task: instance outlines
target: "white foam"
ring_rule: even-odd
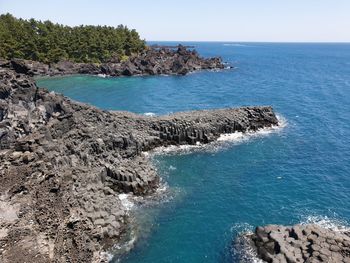
[[[127,211],[131,210],[134,206],[134,201],[133,203],[130,199],[130,194],[129,194],[121,193],[123,194],[119,194],[118,197],[121,202],[121,203],[123,206]]]
[[[142,115],[149,116],[156,116],[156,114],[152,112],[147,112]]]
[[[236,132],[228,134],[222,134],[218,139],[218,141],[240,142],[244,142],[253,137],[259,137],[268,135],[272,133],[277,132],[286,127],[287,123],[286,119],[279,115],[277,115],[278,123],[278,125],[276,125],[269,127],[263,128],[256,131],[238,132]]]
[[[113,248],[121,251],[124,253],[129,251],[133,248],[136,241],[137,241],[137,237],[133,230],[130,234],[131,238],[131,239],[126,242],[125,242],[120,245],[121,244],[116,244]]]
[[[97,76],[102,78],[106,78],[108,76],[105,74],[98,74]]]
[[[169,170],[173,170],[172,171],[176,170],[176,167],[175,167],[171,165],[169,166]]]
[[[282,130],[282,129],[288,125],[286,119],[279,115],[276,115],[278,120],[278,125],[270,127],[260,129],[256,131],[236,132],[228,134],[221,134],[217,140],[209,144],[203,144],[199,142],[196,142],[196,145],[177,145],[165,146],[159,147],[152,151],[151,154],[189,154],[199,150],[201,151],[204,150],[212,152],[216,152],[217,150],[221,149],[229,144],[236,144],[245,142],[252,138],[260,137],[269,135],[269,134],[278,132]],[[147,156],[149,156],[149,153],[143,153]]]
[[[350,227],[346,221],[336,218],[331,218],[327,216],[323,216],[315,215],[317,216],[311,215],[313,216],[307,216],[300,224],[304,225],[307,224],[315,224],[327,229],[330,229],[334,231],[341,232],[346,231],[350,231]]]
[[[251,225],[247,223],[236,223],[230,228],[231,232],[236,232],[240,234],[242,234],[251,233],[252,235],[254,227]]]
[[[160,177],[160,182],[158,187],[157,187],[155,192],[151,195],[145,196],[135,196],[134,199],[137,203],[139,208],[140,207],[151,207],[155,205],[159,205],[160,203],[164,203],[169,201],[172,200],[173,196],[167,183],[161,178]]]
[[[226,43],[222,45],[224,46],[228,46],[241,47],[249,47],[249,45],[242,44],[236,43]]]
[[[164,183],[162,184],[157,188],[156,192],[158,193],[162,193],[168,190],[168,188],[167,184]]]
[[[109,262],[113,259],[113,255],[111,253],[104,251],[103,250],[100,254],[100,258],[101,262],[105,261]]]
[[[225,134],[220,135],[220,136],[217,141],[233,141],[231,142],[238,141],[242,141],[247,138],[247,135],[241,132],[233,132],[235,133]]]
[[[253,226],[247,223],[235,223],[231,228],[231,233],[235,232],[237,235],[235,241],[235,245],[232,247],[233,253],[239,256],[239,262],[244,263],[264,263],[264,261],[263,261],[257,257],[257,254],[255,250],[250,244],[249,239],[249,235],[254,233],[253,232]]]
[[[282,128],[286,127],[287,123],[285,119],[281,116],[277,114],[278,121],[278,125],[276,125],[269,127],[260,129],[256,131],[238,132],[236,132],[228,134],[221,134],[217,141],[242,142],[246,141],[250,138],[255,137],[265,136],[278,131],[282,130]]]
[[[197,149],[201,149],[203,148],[203,144],[198,144],[194,145],[180,145],[162,146],[157,148],[151,153],[158,154],[173,154],[171,153],[183,154],[190,153]]]

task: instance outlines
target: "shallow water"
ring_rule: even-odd
[[[242,231],[251,230],[257,225],[272,224],[291,224],[308,221],[318,221],[346,225],[350,223],[350,44],[290,44],[244,43],[239,45],[230,43],[188,43],[195,45],[199,52],[206,56],[220,55],[226,61],[236,65],[236,69],[217,72],[202,72],[181,76],[136,77],[128,78],[103,78],[88,76],[78,76],[38,80],[39,85],[64,94],[74,99],[92,104],[105,109],[127,110],[139,113],[150,113],[161,114],[192,109],[219,108],[246,105],[272,105],[278,114],[286,120],[287,124],[283,129],[263,136],[257,136],[219,147],[182,154],[157,155],[154,160],[162,177],[169,187],[169,201],[135,210],[143,229],[137,233],[139,240],[131,253],[122,258],[121,262],[227,262],[238,261],[237,255],[231,248],[234,236]]]

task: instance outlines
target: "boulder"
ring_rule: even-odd
[[[257,227],[254,234],[248,236],[249,244],[251,244],[255,250],[258,257],[267,262],[326,262],[333,263],[350,262],[350,232],[345,230],[341,230],[325,228],[315,224],[310,224],[308,225],[300,225],[288,226],[270,225],[263,227]]]

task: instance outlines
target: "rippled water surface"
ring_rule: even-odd
[[[235,236],[242,231],[252,230],[254,226],[268,224],[292,224],[314,219],[318,220],[325,219],[343,224],[350,223],[350,44],[280,44],[248,43],[240,45],[232,43],[187,43],[195,45],[199,52],[206,56],[220,55],[226,61],[236,66],[236,70],[226,70],[218,72],[203,72],[180,76],[134,77],[128,78],[101,78],[89,76],[78,76],[38,80],[39,85],[64,94],[74,99],[92,104],[105,109],[127,110],[139,113],[150,113],[161,114],[192,109],[219,108],[246,105],[272,105],[278,114],[286,120],[287,126],[275,132],[224,145],[219,149],[210,149],[184,154],[159,155],[154,158],[160,173],[169,187],[168,200],[160,204],[136,210],[143,230],[138,233],[139,239],[131,253],[123,258],[121,262],[237,262],[237,255],[230,249]]]

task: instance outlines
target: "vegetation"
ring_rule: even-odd
[[[145,47],[145,41],[140,39],[139,35],[134,29],[130,30],[126,26],[120,25],[118,27],[102,26],[83,26],[71,27],[53,23],[49,21],[39,21],[32,19],[29,20],[17,19],[10,14],[0,15],[0,57],[8,59],[17,58],[39,61],[47,63],[56,62],[62,60],[70,60],[76,62],[90,62],[97,63],[104,62],[116,57],[121,58],[142,51]]]

